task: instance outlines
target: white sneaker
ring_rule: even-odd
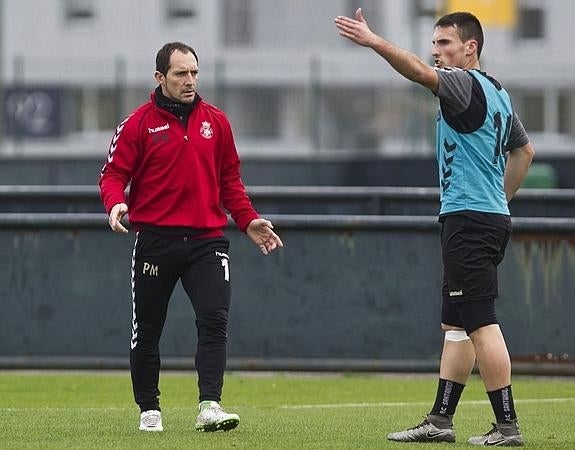
[[[439,428],[434,425],[425,418],[420,424],[406,430],[397,432],[390,433],[387,437],[387,440],[401,442],[456,442],[455,433],[452,427],[446,428]]]
[[[196,424],[196,430],[200,431],[211,432],[217,431],[219,430],[228,431],[238,426],[240,419],[237,414],[229,414],[225,412],[217,402],[213,401],[207,406],[202,409],[197,417]]]
[[[149,410],[141,413],[139,431],[159,432],[163,431],[161,412],[157,410]]]

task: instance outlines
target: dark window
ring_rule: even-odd
[[[435,0],[415,0],[415,1],[412,7],[414,12],[417,17],[426,17],[435,18],[439,15],[440,5],[443,2],[438,2]]]
[[[226,107],[235,130],[238,136],[250,138],[271,138],[278,137],[280,133],[281,105],[281,91],[275,88],[255,87],[244,87],[240,89],[228,91],[226,99],[228,100]]]
[[[65,115],[65,124],[66,122],[68,132],[78,132],[83,131],[83,125],[82,120],[83,118],[82,113],[84,105],[82,89],[71,87],[67,92]]]
[[[176,20],[182,20],[189,19],[193,18],[196,14],[196,0],[169,0],[165,3],[166,9],[166,17],[169,21]]]
[[[562,134],[567,134],[575,137],[575,94],[567,92],[563,92],[559,97],[559,132]]]
[[[519,8],[518,13],[517,34],[520,39],[541,39],[545,37],[545,21],[544,10],[537,8]]]
[[[67,90],[65,114],[66,132],[88,132],[100,130],[113,130],[118,124],[132,109],[134,104],[141,104],[148,94],[148,89],[143,90],[129,89],[122,91],[121,96],[117,88],[104,86],[95,86],[87,88],[73,87]],[[127,108],[120,103],[124,103],[124,95],[129,93],[131,105]]]
[[[96,13],[94,1],[90,0],[65,0],[64,7],[64,12],[66,21],[71,23],[72,22],[76,23],[79,22],[90,21],[95,18]]]
[[[222,33],[224,43],[228,45],[244,45],[250,43],[252,39],[253,22],[252,7],[252,0],[224,0],[223,4]]]
[[[527,130],[534,132],[541,132],[545,131],[544,104],[544,98],[543,94],[530,92],[523,97],[523,109],[522,120]]]
[[[325,121],[329,119],[330,123],[329,128],[321,123],[317,125],[322,128],[318,145],[322,148],[371,150],[379,148],[380,130],[377,124],[377,104],[381,99],[377,90],[370,88],[354,88],[350,89],[330,88],[322,91],[322,101],[321,120]]]
[[[97,96],[98,94],[98,101],[96,106],[97,110],[96,112],[97,116],[97,128],[100,130],[114,129],[121,119],[121,115],[118,109],[119,109],[118,100],[119,100],[118,93],[114,88],[98,88]]]

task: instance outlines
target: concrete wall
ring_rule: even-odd
[[[247,238],[231,227],[227,234],[231,241],[231,270],[233,286],[229,354],[230,358],[315,358],[438,359],[442,336],[439,327],[441,270],[438,225],[434,217],[382,217],[334,216],[326,218],[278,216],[272,218],[287,247],[279,252],[264,258]],[[78,356],[83,357],[125,357],[129,349],[131,319],[130,264],[134,234],[118,236],[108,230],[105,215],[54,215],[44,219],[22,216],[0,216],[0,297],[3,305],[0,317],[0,357]],[[571,324],[575,311],[572,295],[575,289],[575,225],[571,219],[515,219],[516,232],[500,270],[499,316],[513,357],[545,353],[575,355],[575,329]],[[194,354],[195,334],[193,311],[180,286],[171,300],[162,346],[164,356],[190,357]]]

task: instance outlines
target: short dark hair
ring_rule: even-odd
[[[484,37],[481,24],[477,17],[468,12],[455,12],[443,16],[435,23],[435,27],[447,27],[452,26],[456,27],[459,36],[463,43],[471,39],[475,39],[478,43],[477,52],[479,58],[481,54],[484,42]]]
[[[197,54],[194,49],[188,45],[181,42],[171,42],[165,44],[158,52],[156,56],[156,71],[166,75],[169,69],[169,63],[171,54],[176,50],[177,50],[183,53],[192,53],[198,62]]]

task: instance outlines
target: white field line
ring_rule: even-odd
[[[429,406],[429,402],[380,402],[378,403],[353,403],[331,404],[315,404],[293,405],[281,405],[275,408],[282,409],[329,409],[346,408],[369,407],[375,408],[417,406]],[[69,411],[73,410],[82,411],[137,411],[136,407],[104,407],[100,408],[96,407],[39,407],[25,408],[0,408],[0,413],[8,412],[29,411]],[[575,397],[569,397],[565,398],[520,399],[514,399],[514,403],[519,404],[534,404],[575,402]],[[461,401],[458,405],[485,405],[490,403],[489,400],[476,400],[472,401]],[[196,410],[197,406],[194,405],[189,407],[171,407],[165,408],[171,410],[187,410],[191,409]],[[236,408],[249,409],[258,407],[249,405],[235,406],[229,405],[230,409]],[[268,408],[268,406],[262,406]]]
[[[331,404],[287,405],[283,405],[279,408],[286,409],[292,409],[337,408],[375,407],[395,407],[418,406],[429,406],[429,402],[381,402],[377,403],[353,403]],[[567,398],[519,399],[514,399],[514,403],[518,404],[541,403],[550,403],[575,402],[575,397],[569,397]],[[490,404],[489,400],[477,400],[473,401],[460,401],[458,405],[479,405]]]

